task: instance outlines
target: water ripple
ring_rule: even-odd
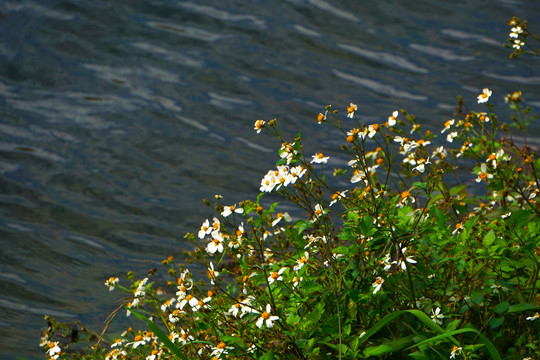
[[[400,56],[395,54],[387,53],[380,51],[374,51],[366,49],[361,48],[353,45],[343,44],[337,44],[338,47],[346,50],[350,52],[368,59],[375,61],[384,63],[393,67],[417,73],[422,74],[427,74],[429,71],[426,69],[418,66],[404,58]]]
[[[266,22],[258,17],[253,15],[237,14],[233,14],[229,12],[205,5],[184,2],[177,4],[185,9],[189,9],[201,14],[214,18],[228,22],[244,23],[262,30],[267,29]]]
[[[501,42],[485,36],[469,32],[467,32],[455,29],[442,29],[441,33],[450,37],[461,40],[471,40],[478,43],[483,43],[499,47],[501,46]]]
[[[295,4],[301,5],[314,6],[323,11],[341,18],[347,20],[355,22],[360,22],[360,19],[356,16],[349,12],[338,8],[335,4],[331,4],[322,0],[288,0]]]
[[[471,56],[457,55],[453,50],[447,49],[426,45],[412,43],[408,46],[415,50],[431,56],[438,57],[443,59],[447,61],[471,61],[475,59],[475,57]]]
[[[4,2],[1,6],[0,4],[0,9],[5,10],[11,12],[18,12],[26,10],[29,10],[36,13],[37,15],[42,16],[48,17],[57,20],[70,20],[75,19],[73,15],[51,9],[46,7],[29,1],[23,2],[18,1],[16,2]]]
[[[428,99],[426,96],[420,95],[416,95],[405,91],[399,90],[394,87],[390,85],[383,84],[374,80],[369,79],[360,77],[345,73],[339,70],[333,69],[333,73],[337,76],[341,78],[352,82],[367,88],[377,93],[385,96],[417,101],[424,101]]]
[[[212,42],[219,40],[223,38],[223,36],[209,31],[196,28],[192,27],[183,26],[176,24],[172,23],[168,23],[148,22],[147,25],[149,26],[177,34],[181,36],[195,39],[203,41],[207,41]]]
[[[158,46],[154,44],[143,42],[136,42],[131,45],[135,48],[143,50],[151,53],[154,55],[159,55],[163,59],[190,67],[196,68],[200,68],[204,66],[204,62],[199,59],[183,54],[177,51],[172,51],[163,47]]]

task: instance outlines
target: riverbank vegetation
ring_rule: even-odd
[[[215,210],[215,216],[203,221],[200,228],[185,236],[196,249],[187,255],[187,265],[177,264],[173,256],[163,260],[163,269],[154,269],[142,276],[129,272],[125,280],[113,276],[104,283],[111,290],[125,292],[126,299],[112,316],[131,316],[133,326],[118,334],[98,333],[49,319],[41,344],[48,357],[55,359],[352,359],[372,357],[426,359],[540,359],[540,161],[537,148],[530,144],[528,125],[536,119],[519,89],[507,94],[497,94],[486,88],[472,98],[458,98],[458,108],[453,118],[444,119],[436,131],[425,130],[415,116],[402,109],[385,115],[377,122],[366,124],[358,119],[361,110],[354,102],[342,107],[327,106],[312,119],[326,132],[339,134],[335,141],[341,147],[331,154],[303,146],[301,133],[293,137],[281,133],[278,120],[256,120],[254,132],[272,135],[280,141],[276,165],[262,177],[259,197],[232,204],[218,194],[205,204]],[[539,55],[533,44],[539,39],[529,32],[526,22],[513,17],[507,45],[513,56]],[[495,103],[505,101],[514,114],[504,119],[494,112]],[[161,283],[161,273],[165,272],[169,279]]]

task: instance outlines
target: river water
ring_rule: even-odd
[[[528,20],[540,33],[540,2],[515,0],[451,1],[418,0],[412,1],[293,0],[257,1],[156,1],[5,0],[0,3],[0,339],[0,358],[44,358],[38,346],[44,313],[62,320],[78,319],[99,329],[106,314],[114,308],[116,297],[102,284],[106,278],[132,270],[142,275],[170,254],[181,259],[182,251],[191,247],[182,240],[185,232],[196,231],[210,213],[201,200],[222,193],[226,204],[257,197],[260,179],[276,161],[277,140],[253,132],[254,120],[277,118],[288,138],[302,131],[307,149],[331,154],[343,140],[316,125],[315,117],[328,103],[343,111],[350,102],[357,102],[362,121],[384,121],[394,109],[403,108],[417,115],[421,123],[438,131],[453,114],[459,93],[473,110],[481,110],[475,99],[485,86],[493,90],[492,100],[504,114],[504,94],[521,89],[530,105],[540,108],[540,63],[531,57],[508,61],[509,50],[502,47],[509,33],[508,21],[513,14]],[[535,124],[530,135],[539,139],[540,127]]]

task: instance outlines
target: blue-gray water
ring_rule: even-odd
[[[102,284],[106,278],[133,270],[142,274],[171,254],[181,259],[184,233],[197,230],[209,213],[200,200],[221,193],[226,204],[257,196],[260,179],[275,162],[276,140],[253,132],[254,120],[277,118],[289,137],[301,130],[309,151],[331,153],[343,141],[314,123],[316,115],[328,103],[344,111],[349,102],[357,102],[362,120],[382,121],[400,107],[418,115],[422,124],[438,131],[453,114],[456,96],[460,93],[473,111],[483,109],[474,100],[485,86],[493,90],[492,100],[503,113],[504,94],[521,89],[530,105],[540,108],[540,72],[536,58],[508,60],[509,50],[503,48],[512,14],[530,20],[530,27],[540,32],[540,2],[529,0],[440,1],[432,0],[398,1],[307,0],[243,1],[157,1],[3,0],[0,7],[0,359],[44,357],[38,347],[44,313],[65,320],[79,319],[93,326],[99,326],[117,298]],[[538,140],[540,127],[535,125],[530,134]]]

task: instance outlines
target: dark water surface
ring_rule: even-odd
[[[276,161],[277,140],[253,132],[254,120],[278,118],[285,133],[292,137],[301,129],[308,149],[330,153],[343,141],[315,124],[315,115],[329,103],[342,110],[352,101],[358,104],[360,117],[366,121],[384,121],[395,109],[404,108],[420,117],[421,123],[438,131],[453,114],[456,96],[461,93],[473,111],[483,109],[474,100],[485,86],[493,90],[493,100],[502,111],[504,94],[521,89],[530,105],[540,108],[540,63],[534,59],[508,60],[509,50],[502,48],[509,31],[508,21],[513,14],[526,19],[540,33],[540,1],[497,0],[483,1],[325,1],[321,0],[261,1],[140,1],[14,0],[0,3],[0,359],[43,357],[38,346],[44,313],[65,320],[78,319],[98,328],[117,297],[102,284],[106,278],[131,270],[143,274],[170,254],[179,257],[190,246],[183,241],[184,233],[197,230],[209,213],[200,200],[221,193],[228,204],[257,196],[260,179]],[[537,124],[530,132],[538,141],[540,128]]]

